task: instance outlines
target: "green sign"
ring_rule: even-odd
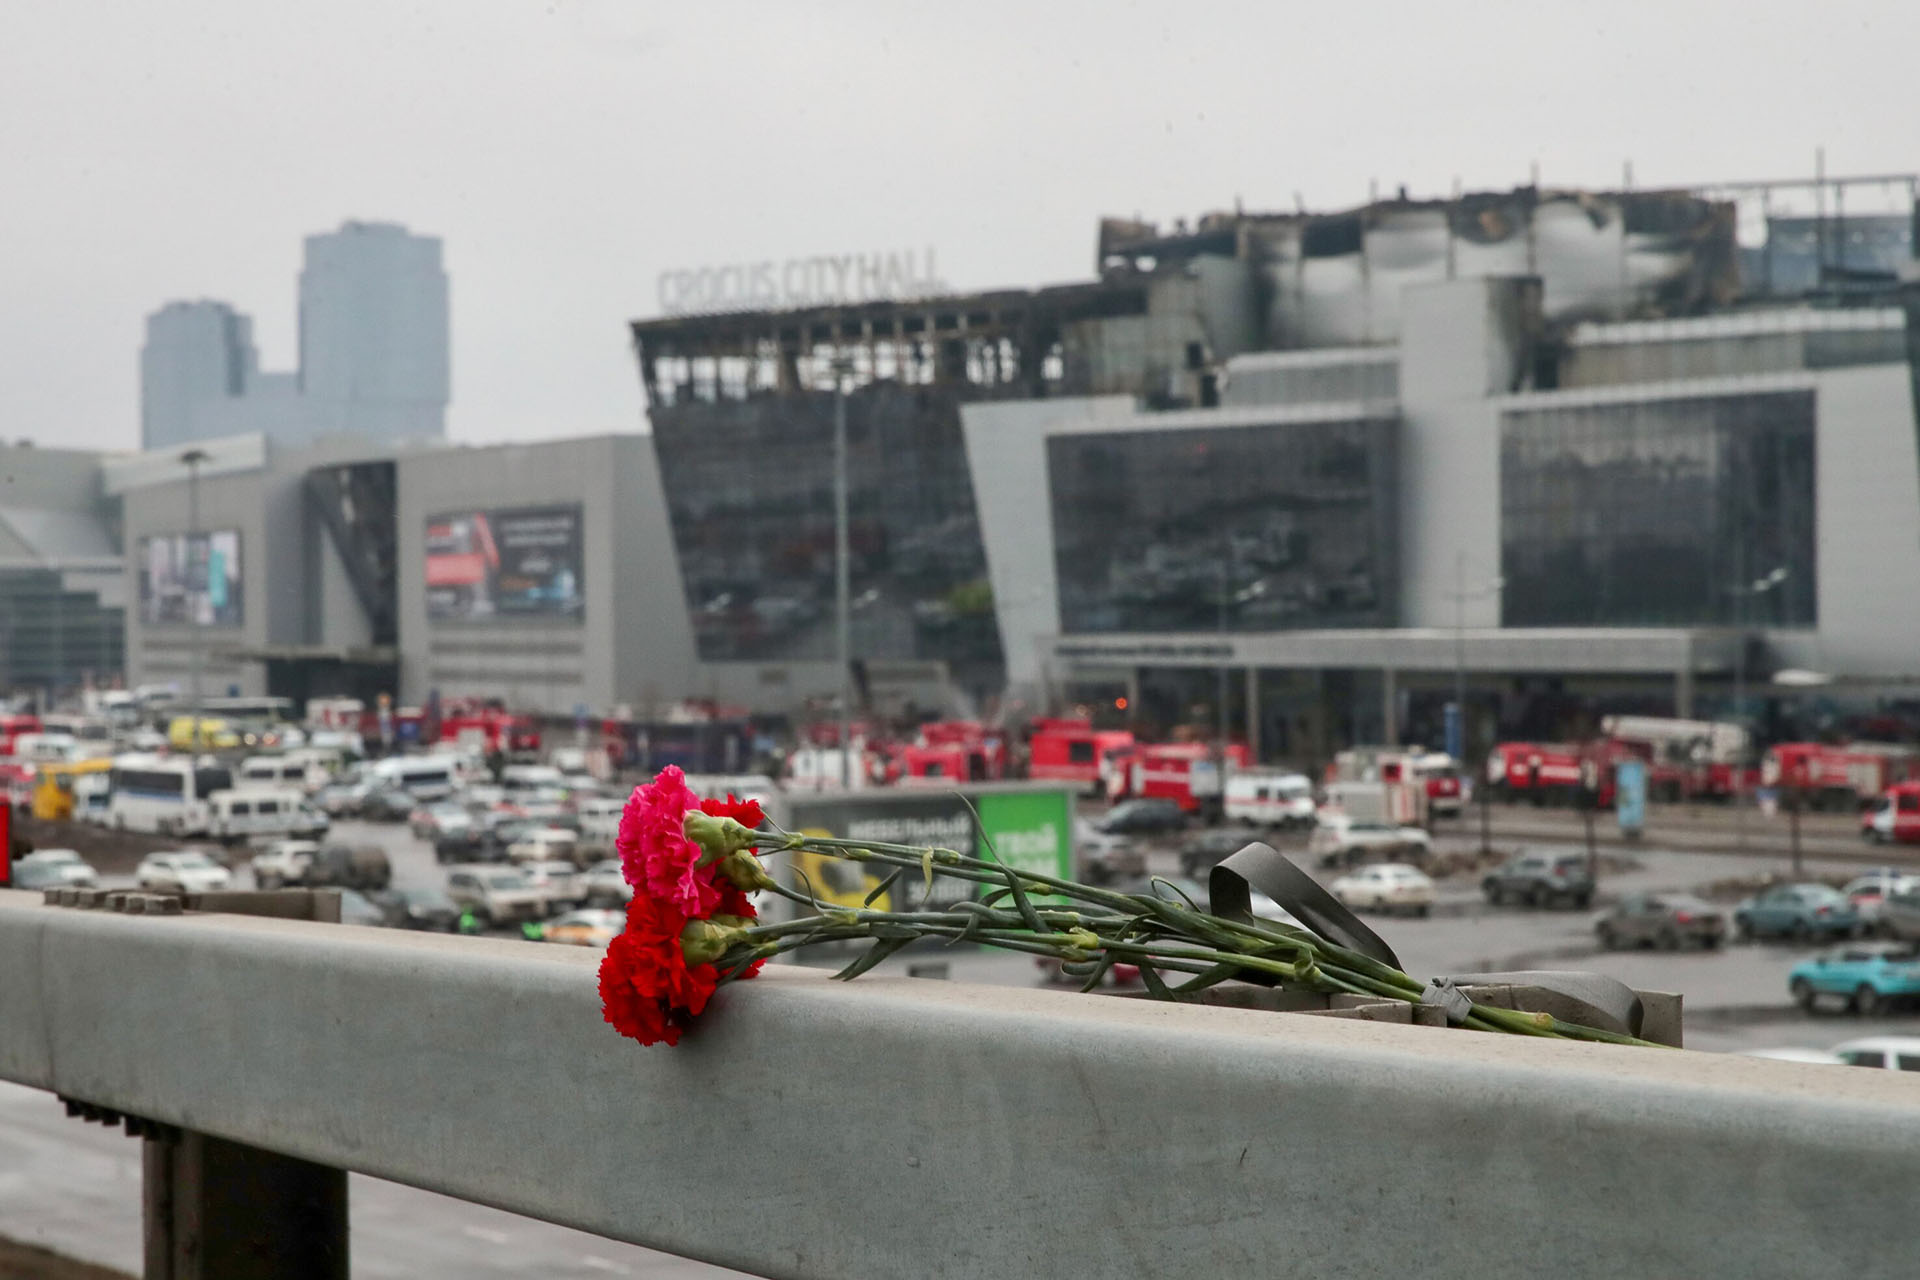
[[[979,856],[1025,871],[1062,879],[1073,878],[1070,797],[1062,792],[990,793],[978,796],[976,801],[984,836]]]

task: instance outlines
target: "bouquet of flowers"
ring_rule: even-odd
[[[1125,893],[1011,868],[949,849],[849,840],[775,831],[756,802],[694,796],[679,768],[668,767],[628,799],[616,841],[624,873],[634,890],[624,931],[611,941],[598,973],[605,1021],[643,1044],[677,1044],[722,982],[752,979],[772,957],[812,945],[866,941],[871,945],[835,976],[851,980],[918,940],[971,942],[1053,958],[1092,990],[1116,963],[1135,967],[1151,997],[1178,1000],[1230,980],[1416,1003],[1444,1003],[1450,1021],[1477,1030],[1628,1044],[1649,1043],[1628,1035],[1529,1012],[1474,1003],[1460,989],[1419,982],[1401,970],[1388,948],[1276,853],[1256,844],[1235,859],[1259,850],[1302,886],[1297,913],[1313,928],[1251,915],[1244,885],[1223,904],[1218,869],[1211,912],[1179,895]],[[869,865],[885,875],[860,909],[823,902],[805,879],[785,886],[767,872],[760,854],[804,850]],[[937,876],[972,882],[978,896],[923,910],[875,910],[871,905],[895,885],[920,886],[928,906]],[[767,892],[796,904],[793,918],[762,923],[749,894]]]

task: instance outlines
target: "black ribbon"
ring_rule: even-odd
[[[1257,890],[1276,902],[1315,935],[1404,972],[1404,966],[1384,940],[1287,857],[1265,843],[1252,842],[1213,867],[1209,880],[1210,912],[1228,919],[1251,920],[1251,893]],[[1428,989],[1430,994],[1464,986],[1508,985],[1533,987],[1554,993],[1579,1006],[1583,1024],[1637,1037],[1645,1013],[1639,995],[1618,980],[1591,972],[1530,970],[1456,975],[1435,979]],[[1455,1004],[1444,999],[1429,999],[1430,1003]]]

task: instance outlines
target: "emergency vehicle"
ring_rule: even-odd
[[[1842,745],[1803,742],[1778,744],[1769,749],[1762,761],[1761,780],[1764,786],[1797,788],[1813,808],[1849,809],[1873,800],[1896,784],[1920,778],[1920,754],[1913,748],[1897,744],[1854,743]]]
[[[1670,801],[1698,799],[1727,800],[1743,789],[1740,773],[1749,757],[1750,737],[1745,727],[1729,723],[1645,716],[1609,716],[1602,720],[1602,732],[1648,765],[1648,791],[1651,798]]]
[[[1069,782],[1085,793],[1111,792],[1108,781],[1114,767],[1107,763],[1112,752],[1134,746],[1134,734],[1124,730],[1095,730],[1089,720],[1041,719],[1033,722],[1033,731],[1029,741],[1029,778]]]
[[[1135,745],[1129,763],[1129,793],[1135,797],[1172,799],[1184,812],[1195,813],[1206,807],[1219,804],[1222,796],[1221,772],[1215,747],[1211,743],[1187,742]],[[1245,743],[1228,743],[1223,751],[1228,772],[1251,765],[1251,755]]]
[[[0,715],[0,757],[13,757],[17,755],[16,740],[23,735],[39,735],[42,731],[42,722],[37,716],[30,714],[9,715]]]
[[[1903,781],[1893,785],[1861,814],[1861,831],[1863,838],[1873,843],[1920,844],[1920,781]]]

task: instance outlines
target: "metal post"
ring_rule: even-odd
[[[1459,551],[1456,558],[1456,603],[1454,704],[1459,723],[1460,760],[1456,761],[1457,766],[1464,767],[1469,755],[1469,725],[1466,704],[1464,622],[1464,608],[1466,601],[1465,578],[1466,552]]]
[[[834,479],[837,654],[841,687],[839,729],[842,788],[850,788],[852,777],[851,746],[851,718],[853,687],[851,668],[850,603],[850,561],[848,507],[848,472],[845,375],[847,361],[842,357],[835,359],[833,366],[835,385],[834,416]]]
[[[1803,797],[1802,788],[1797,784],[1787,788],[1787,798],[1790,808],[1790,841],[1793,875],[1795,880],[1802,878],[1803,872],[1800,814]]]
[[[187,593],[190,633],[190,651],[189,710],[191,729],[191,750],[197,753],[201,744],[202,670],[203,656],[202,649],[203,635],[192,588],[191,571],[199,538],[199,466],[211,456],[202,449],[188,449],[178,459],[188,468],[188,529],[185,550],[188,572]],[[202,584],[203,591],[210,591],[210,555],[206,565],[209,576]]]
[[[349,1273],[346,1172],[190,1130],[143,1138],[144,1273],[147,1280],[210,1280],[215,1277],[255,1275],[311,1280],[345,1280]]]
[[[1741,726],[1740,713],[1744,695],[1744,674],[1746,650],[1745,621],[1745,600],[1750,590],[1744,582],[1735,595],[1735,634],[1736,646],[1732,713],[1730,717],[1737,727]],[[1736,846],[1743,855],[1747,849],[1746,815],[1744,801],[1744,788],[1747,752],[1743,750],[1738,753],[1732,781],[1732,799],[1735,810]]]

